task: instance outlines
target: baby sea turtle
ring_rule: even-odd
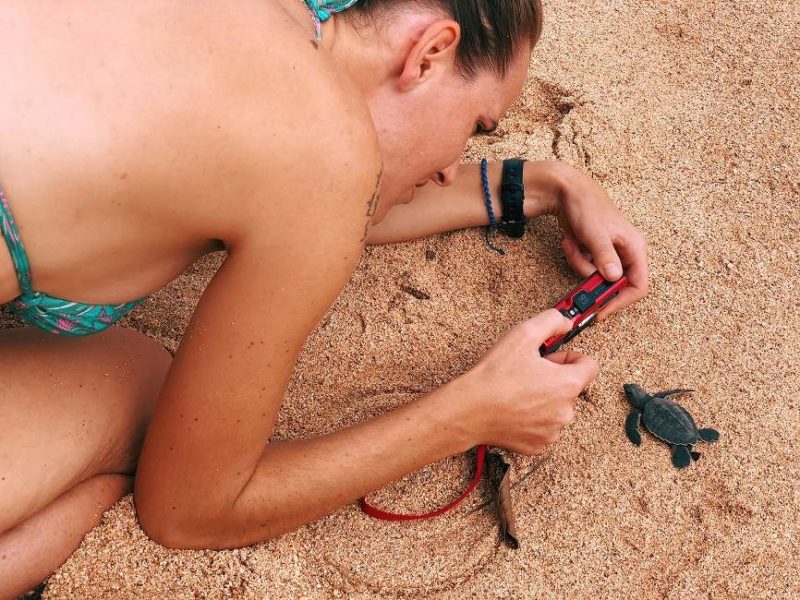
[[[650,395],[641,386],[634,384],[625,384],[624,388],[627,399],[634,409],[627,417],[625,427],[627,436],[631,442],[637,446],[641,444],[641,437],[638,430],[640,422],[654,435],[672,446],[672,464],[678,468],[688,467],[692,460],[700,459],[700,453],[691,449],[700,440],[707,442],[713,442],[719,439],[719,432],[711,428],[698,428],[690,413],[669,398],[694,391],[686,389],[674,389]]]

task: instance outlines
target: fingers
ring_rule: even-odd
[[[597,320],[601,321],[605,319],[616,311],[637,301],[643,297],[633,288],[629,286],[621,290],[617,296],[613,299],[598,313]]]
[[[592,255],[594,266],[606,280],[615,281],[621,277],[623,273],[622,262],[610,238],[603,236],[594,238],[586,244]]]
[[[544,358],[559,365],[565,370],[564,378],[571,386],[571,391],[576,396],[596,378],[599,373],[599,364],[592,357],[572,351],[552,353]]]
[[[538,348],[544,341],[555,335],[564,334],[571,330],[572,326],[572,322],[555,309],[549,309],[524,322],[523,326],[527,331],[530,337],[530,341]]]
[[[641,299],[646,296],[649,286],[649,271],[647,260],[646,244],[643,236],[634,230],[616,243],[622,259],[628,281],[628,285],[620,291],[619,295],[606,305],[599,314],[597,319],[601,320],[616,311]]]
[[[553,353],[546,356],[544,358],[552,362],[560,365],[569,364],[571,361],[575,360],[574,355],[577,354],[576,352],[567,350]]]
[[[564,367],[568,367],[572,382],[576,389],[575,396],[584,389],[596,378],[599,373],[599,364],[592,358],[586,355],[575,352],[567,352],[567,359],[563,364]]]
[[[583,277],[587,277],[597,270],[588,257],[584,255],[574,237],[568,234],[561,242],[561,246],[568,264],[576,273]]]
[[[582,251],[578,242],[573,236],[567,235],[562,241],[561,246],[570,267],[581,276],[586,277],[597,271],[606,279],[610,281],[615,281],[621,277],[623,273],[622,262],[613,244],[607,239],[601,239],[593,242],[588,248],[590,252],[586,253]]]
[[[628,285],[598,313],[598,320],[602,320],[618,310],[647,296],[649,272],[647,261],[646,245],[643,236],[635,229],[629,228],[612,243],[609,235],[598,237],[588,247],[591,252],[589,256],[582,251],[579,243],[573,235],[567,234],[561,244],[568,263],[573,270],[583,277],[587,277],[597,269],[607,280],[615,281],[624,273],[628,280]]]

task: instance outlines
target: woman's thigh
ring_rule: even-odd
[[[115,327],[102,333],[82,338],[57,336],[29,328],[0,331],[0,533],[32,515],[78,483],[100,473],[133,473],[143,437],[170,362],[169,354],[157,342],[133,330]]]

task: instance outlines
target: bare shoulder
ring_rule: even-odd
[[[311,27],[304,27],[274,3],[254,14],[239,47],[225,50],[219,69],[226,86],[218,91],[219,105],[225,107],[224,120],[228,142],[234,144],[233,153],[238,160],[232,167],[240,181],[229,202],[235,227],[244,226],[240,233],[250,230],[267,231],[277,236],[289,224],[302,230],[326,223],[328,230],[338,224],[345,228],[337,233],[342,237],[351,225],[359,231],[355,241],[361,241],[366,219],[373,211],[380,185],[381,161],[376,132],[366,103],[353,82],[339,69],[330,55],[310,37]]]
[[[293,15],[285,14],[280,2],[271,4],[256,3],[256,12],[251,16],[236,48],[222,52],[225,88],[219,92],[219,102],[226,107],[224,120],[236,184],[220,182],[227,193],[224,204],[230,229],[223,236],[229,249],[240,249],[239,268],[254,267],[254,277],[262,277],[265,260],[275,269],[280,265],[289,265],[289,270],[301,260],[308,268],[324,274],[337,294],[359,258],[381,189],[382,163],[376,133],[367,105],[354,83],[341,71],[327,51],[310,37],[314,28],[303,26]],[[207,211],[213,214],[219,226],[219,203]],[[259,258],[252,261],[241,259],[241,250]]]

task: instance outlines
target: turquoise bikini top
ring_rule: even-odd
[[[329,19],[333,14],[341,12],[355,4],[358,0],[335,0],[331,1],[305,0],[305,3],[315,19],[316,35],[317,40],[321,40],[321,23]]]
[[[34,290],[31,283],[30,264],[7,200],[0,188],[0,227],[10,252],[22,293],[11,304],[13,311],[29,324],[53,333],[80,336],[99,332],[104,330],[124,316],[143,300],[114,305],[95,305],[79,303],[52,297]]]

